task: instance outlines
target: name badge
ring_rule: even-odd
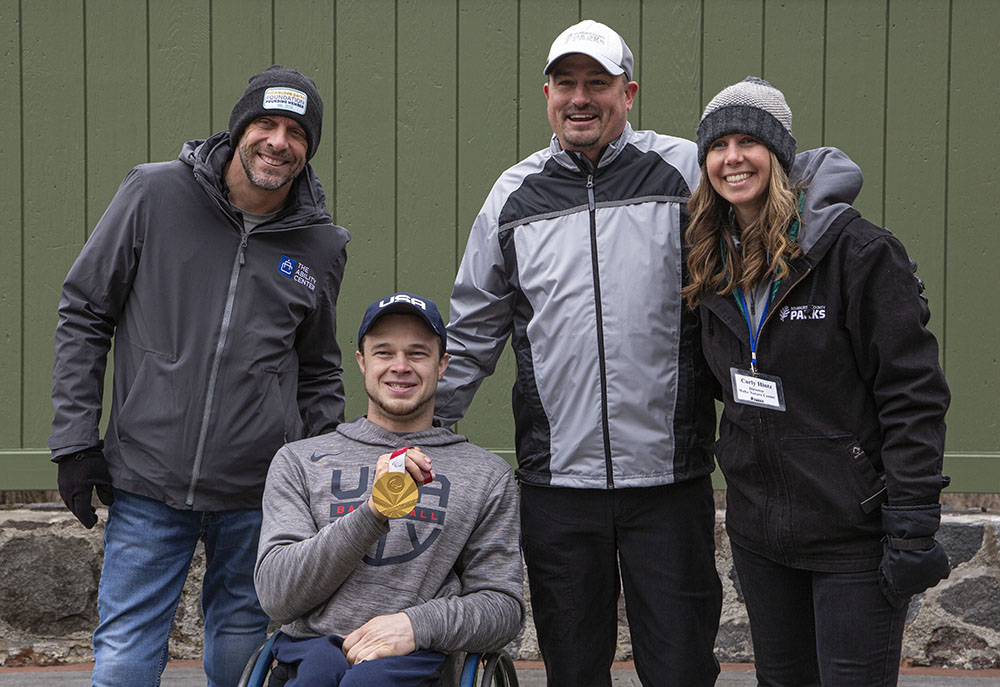
[[[731,378],[734,398],[737,403],[780,411],[786,411],[785,402],[780,378],[762,374],[755,374],[749,371],[733,367],[731,367]]]

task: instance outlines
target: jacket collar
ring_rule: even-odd
[[[579,153],[562,149],[557,136],[553,134],[550,140],[549,150],[553,159],[563,166],[576,171],[581,169],[590,167],[590,162],[585,156]],[[618,137],[606,145],[597,164],[597,169],[603,168],[611,164],[631,141],[634,133],[630,124],[627,120],[624,130]]]
[[[225,167],[233,154],[228,132],[219,132],[204,140],[193,140],[185,143],[178,157],[183,162],[191,166],[195,176],[209,194],[232,213],[232,206],[228,201],[228,189],[225,183]],[[288,218],[293,225],[332,224],[332,218],[327,210],[325,194],[311,166],[308,162],[293,182],[289,195],[289,201],[280,212],[277,220],[280,227],[284,227]]]
[[[848,207],[835,217],[830,225],[826,227],[821,235],[805,255],[789,262],[789,273],[782,281],[773,297],[773,304],[780,304],[788,291],[795,287],[801,279],[814,269],[823,259],[836,242],[844,228],[860,214],[855,209]],[[724,296],[710,292],[702,300],[703,306],[724,321],[745,343],[749,344],[749,331],[732,294]]]

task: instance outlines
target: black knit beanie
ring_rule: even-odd
[[[312,158],[320,142],[323,111],[323,103],[313,80],[294,69],[287,69],[279,65],[273,65],[266,70],[250,77],[248,86],[232,111],[229,122],[229,131],[232,148],[236,148],[246,126],[258,117],[268,115],[289,117],[300,123],[306,131],[308,144],[306,156],[307,161]]]
[[[782,93],[764,80],[749,75],[745,80],[724,89],[711,100],[705,110],[697,130],[698,165],[704,164],[709,146],[718,138],[731,134],[749,134],[763,143],[773,152],[786,172],[789,173],[795,157],[797,144],[792,134],[792,114]]]

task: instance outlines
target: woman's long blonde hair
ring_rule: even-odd
[[[688,248],[687,265],[689,283],[680,291],[690,308],[695,309],[707,293],[728,295],[738,288],[747,293],[763,281],[781,279],[788,274],[787,262],[802,255],[802,250],[788,232],[794,220],[801,220],[798,207],[799,187],[792,187],[786,173],[773,152],[769,151],[771,162],[771,173],[765,201],[758,217],[739,234],[739,247],[735,242],[733,232],[737,231],[730,204],[717,193],[709,181],[704,162],[701,168],[701,182],[688,201],[690,220],[684,237]]]

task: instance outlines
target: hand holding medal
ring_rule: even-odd
[[[419,498],[417,483],[426,484],[434,479],[430,458],[417,447],[405,447],[380,457],[376,467],[375,481],[372,490],[370,501],[377,513],[387,518],[399,518],[411,513]]]

